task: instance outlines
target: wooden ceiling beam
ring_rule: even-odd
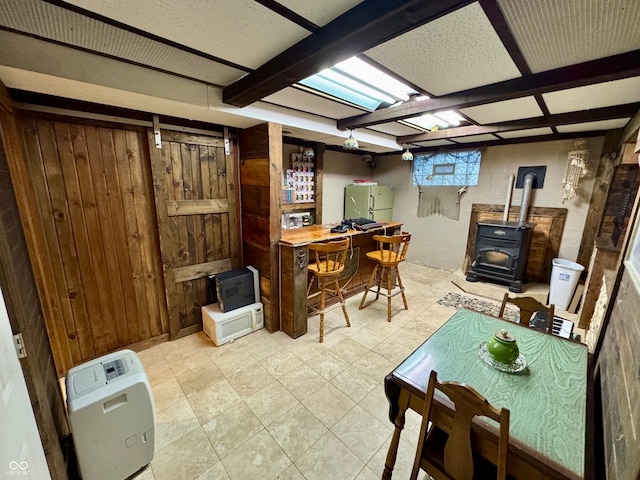
[[[401,105],[339,120],[336,127],[341,130],[354,129],[379,124],[397,121],[429,113],[446,110],[453,110],[518,98],[621,79],[640,75],[640,50],[560,68],[447,95],[422,101],[411,100]]]
[[[416,142],[443,139],[449,139],[474,135],[505,132],[536,128],[547,127],[606,120],[618,118],[631,117],[640,109],[640,103],[623,105],[551,115],[484,125],[475,125],[445,129],[432,132],[397,137],[397,143],[402,145]]]
[[[359,54],[394,37],[427,23],[470,3],[470,0],[443,0],[436,2],[420,0],[365,0],[344,14],[340,16],[237,81],[223,89],[223,102],[240,107],[244,107],[352,56]]]

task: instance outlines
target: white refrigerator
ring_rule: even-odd
[[[389,186],[367,185],[349,185],[345,187],[345,201],[344,218],[368,218],[380,222],[389,222],[393,220],[393,210],[394,194],[393,187]]]

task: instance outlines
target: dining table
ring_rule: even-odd
[[[422,414],[430,372],[435,370],[439,381],[455,381],[471,386],[497,408],[507,407],[510,411],[509,441],[506,471],[511,478],[524,480],[553,479],[583,479],[585,475],[587,402],[588,352],[586,345],[572,341],[509,321],[471,310],[460,309],[385,378],[385,391],[389,404],[389,418],[395,427],[388,450],[382,479],[391,480],[399,442],[404,425],[407,408]],[[516,367],[496,368],[495,362],[486,361],[486,342],[500,329],[506,329],[516,340],[520,354]],[[475,417],[472,428],[472,445],[476,453],[495,463],[498,437],[497,423],[483,417]],[[436,396],[431,420],[433,424],[446,431],[450,431],[455,413],[453,405],[445,396]]]

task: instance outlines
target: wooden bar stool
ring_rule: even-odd
[[[318,312],[320,315],[319,342],[323,343],[325,305],[327,291],[333,293],[332,289],[327,287],[334,287],[338,298],[342,307],[347,326],[351,326],[348,314],[346,310],[344,299],[338,283],[338,278],[340,274],[344,269],[346,256],[350,241],[348,237],[345,239],[324,243],[312,243],[308,245],[310,260],[316,262],[308,265],[308,271],[312,274],[307,289],[307,298],[310,298],[310,290],[315,279],[317,279],[320,296],[320,308]]]
[[[391,322],[391,298],[399,293],[402,295],[405,311],[408,307],[403,286],[397,265],[404,260],[407,252],[411,237],[411,233],[403,232],[401,234],[390,236],[374,235],[373,238],[378,244],[378,249],[374,251],[365,253],[367,257],[377,263],[370,277],[360,304],[358,309],[364,309],[366,297],[369,290],[376,293],[376,301],[381,294],[387,297],[387,305],[388,321]],[[395,274],[399,291],[391,294],[396,285],[392,283],[392,269]],[[388,290],[386,294],[380,292],[381,284],[384,277],[384,287]],[[375,282],[377,285],[377,290],[372,288]]]

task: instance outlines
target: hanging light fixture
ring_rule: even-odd
[[[307,146],[302,149],[302,156],[310,157],[314,157],[314,150],[310,147]]]
[[[588,161],[590,154],[589,150],[586,149],[586,140],[579,140],[574,143],[574,149],[568,153],[568,160],[564,178],[562,180],[562,186],[564,190],[564,194],[562,198],[562,202],[572,199],[576,197],[580,178],[584,177],[588,172]]]
[[[412,153],[409,150],[407,145],[405,153],[403,152],[401,157],[403,161],[413,161],[414,157]]]
[[[353,137],[353,132],[351,129],[350,134],[350,136],[344,141],[343,148],[346,150],[357,150],[359,147],[358,141]]]

